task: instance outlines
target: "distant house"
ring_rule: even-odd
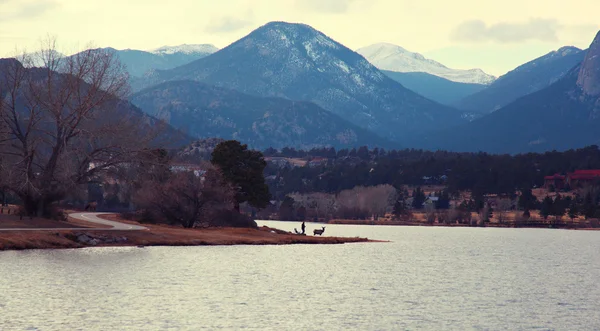
[[[544,177],[544,187],[545,189],[549,189],[552,187],[557,190],[563,189],[565,186],[565,180],[566,176],[562,175],[561,175],[557,173],[551,176],[548,176]]]
[[[573,173],[567,174],[566,179],[566,184],[573,188],[587,185],[591,185],[600,183],[600,170],[577,170]]]
[[[439,197],[435,196],[429,196],[425,201],[423,204],[423,206],[431,205],[432,204],[434,205],[439,201]]]
[[[573,173],[569,173],[566,175],[556,174],[549,176],[544,177],[544,187],[548,189],[553,186],[556,190],[562,189],[568,186],[574,188],[583,186],[588,185],[592,185],[600,183],[600,170],[577,170]]]

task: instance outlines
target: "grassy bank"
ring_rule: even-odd
[[[113,231],[91,230],[85,229],[96,225],[78,222],[71,220],[54,224],[46,219],[42,222],[38,220],[38,226],[43,224],[49,230],[39,231],[0,231],[0,250],[45,249],[126,246],[189,246],[212,245],[273,245],[296,244],[336,244],[360,242],[370,242],[368,238],[351,238],[302,236],[279,230],[266,227],[256,229],[236,228],[184,229],[183,228],[165,225],[145,225],[149,230],[133,231]],[[125,220],[116,215],[103,215],[102,217],[111,220],[126,223],[138,224],[138,223]],[[78,230],[50,230],[60,227],[78,227]],[[97,243],[87,243],[81,241],[81,237],[95,239]],[[30,221],[29,227],[34,227],[34,221]],[[14,227],[23,228],[22,223]]]

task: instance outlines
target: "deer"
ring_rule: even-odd
[[[321,236],[324,232],[325,230],[325,226],[323,226],[322,229],[314,229],[313,232],[314,235],[318,235],[317,234]]]

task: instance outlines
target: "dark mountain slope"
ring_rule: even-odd
[[[460,109],[485,113],[490,113],[503,107],[523,96],[538,91],[547,87],[561,78],[574,67],[583,61],[586,52],[574,47],[564,47],[556,51],[551,52],[541,57],[520,66],[499,78],[487,88],[475,94],[468,96],[454,104],[454,105]]]
[[[597,99],[583,96],[580,89],[576,88],[577,69],[561,80],[547,88],[524,97],[495,112],[461,127],[438,134],[432,135],[415,144],[419,147],[457,151],[483,151],[493,153],[510,153],[541,152],[551,150],[563,150],[595,144],[600,144],[600,113],[597,108]]]
[[[420,72],[398,72],[382,70],[384,74],[400,83],[405,87],[427,98],[440,103],[448,105],[456,102],[468,96],[481,91],[487,87],[486,85],[455,82],[428,73]]]
[[[453,126],[464,122],[461,112],[427,99],[405,88],[379,71],[361,56],[307,25],[273,22],[261,27],[235,43],[207,57],[168,71],[158,71],[143,84],[147,86],[171,80],[194,80],[259,96],[281,97],[296,100],[311,101],[355,124],[390,138],[400,139],[412,133]]]
[[[397,146],[364,129],[358,127],[310,102],[300,102],[279,98],[268,98],[247,95],[236,91],[212,86],[193,81],[172,81],[140,91],[131,98],[132,102],[151,115],[164,120],[174,126],[196,137],[217,137],[239,140],[254,148],[283,147],[309,148],[322,146],[351,147],[362,145],[386,147],[397,147]]]

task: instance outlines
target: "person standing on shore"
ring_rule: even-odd
[[[302,234],[305,234],[305,230],[306,226],[305,227],[305,222],[303,221],[301,226]]]

